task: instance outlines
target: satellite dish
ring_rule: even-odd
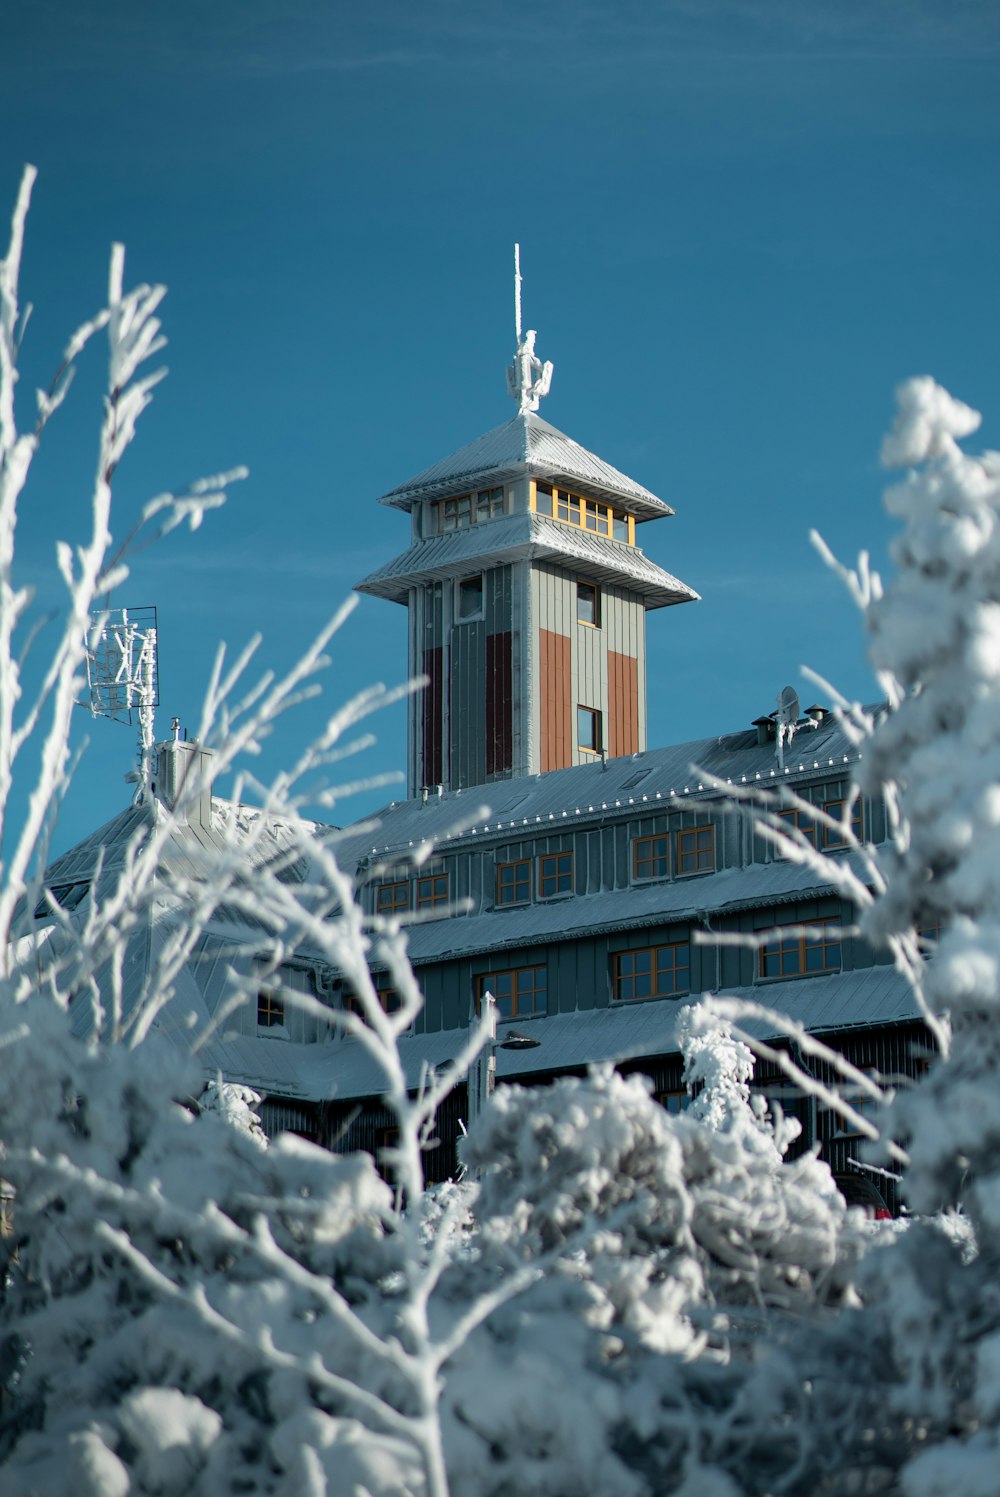
[[[778,697],[777,719],[779,723],[787,726],[796,724],[801,716],[799,695],[793,686],[786,686],[781,691]]]

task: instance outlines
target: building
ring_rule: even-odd
[[[790,703],[718,738],[651,748],[646,744],[646,612],[696,599],[694,591],[650,561],[636,544],[638,526],[673,513],[662,501],[536,414],[544,376],[529,333],[520,344],[510,385],[519,407],[514,418],[382,497],[410,516],[410,547],[358,586],[407,609],[410,670],[429,681],[409,712],[408,796],[379,813],[377,829],[340,832],[337,853],[371,919],[408,924],[410,956],[425,997],[424,1012],[400,1046],[411,1083],[457,1054],[483,992],[495,994],[502,1024],[513,1022],[537,1044],[498,1052],[498,1080],[538,1084],[606,1059],[647,1073],[665,1107],[685,1105],[674,1026],[680,1002],[706,991],[757,997],[824,1037],[857,1065],[903,1083],[918,1076],[931,1050],[908,987],[887,961],[850,932],[854,912],[837,891],[835,863],[848,855],[844,835],[787,811],[829,860],[830,877],[781,858],[708,779],[793,789],[830,818],[847,814],[855,751],[828,713]],[[204,1065],[267,1093],[265,1125],[294,1128],[334,1147],[378,1150],[390,1140],[394,1121],[380,1100],[381,1078],[359,1043],[289,1014],[262,983],[258,1003],[234,1012],[203,1051]],[[841,1167],[858,1142],[762,1065],[757,1081],[802,1118],[806,1143],[819,1138],[833,1167]],[[212,928],[184,980],[205,1012],[215,1013],[226,990],[225,931]],[[347,982],[303,949],[279,976],[285,986],[304,985],[335,1009],[353,1002]],[[101,845],[109,868],[123,827],[112,824],[49,870],[53,890],[86,883]],[[450,1176],[467,1095],[459,1089],[441,1113],[438,1149],[427,1159],[430,1179]],[[209,796],[188,840],[209,847],[215,824],[247,813]],[[859,801],[852,812],[854,830],[874,845],[885,839],[884,807]],[[160,745],[163,782],[182,745]],[[755,937],[756,948],[711,943],[718,935]],[[387,975],[380,988],[387,1007],[395,1001]]]

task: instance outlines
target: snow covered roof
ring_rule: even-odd
[[[659,999],[598,1009],[583,1009],[515,1022],[515,1027],[539,1042],[531,1049],[497,1050],[497,1074],[502,1081],[581,1068],[594,1063],[643,1058],[677,1052],[676,1021],[687,1000]],[[284,1042],[216,1038],[208,1043],[201,1058],[227,1077],[262,1090],[314,1100],[347,1100],[380,1095],[386,1087],[378,1065],[357,1040],[337,1039],[322,1045],[295,1045]],[[909,985],[891,966],[879,967],[770,984],[765,987],[721,992],[720,997],[754,997],[817,1032],[912,1021],[919,1017]],[[468,1036],[464,1028],[403,1036],[399,1045],[409,1088],[416,1088],[426,1067],[441,1068],[456,1055]],[[775,1034],[772,1028],[756,1025],[761,1038]]]
[[[290,825],[257,809],[212,796],[210,825],[203,825],[196,819],[171,821],[164,844],[156,849],[158,882],[166,888],[176,879],[202,880],[211,873],[214,858],[237,888],[248,883],[255,869],[272,863],[278,868],[278,878],[299,881],[296,869],[282,863],[301,846]],[[99,871],[98,888],[109,893],[135,843],[149,838],[156,824],[157,802],[148,798],[143,804],[127,808],[54,861],[46,868],[45,887],[56,892],[80,885],[80,899],[69,906],[64,899],[58,900],[67,908],[86,907],[84,902]],[[206,924],[208,928],[219,926],[232,937],[234,925],[250,931],[265,931],[270,928],[251,914],[244,899],[239,910],[222,901]],[[337,829],[305,822],[311,830],[334,837]],[[27,910],[20,911],[20,918],[30,917],[24,933],[37,929]]]
[[[718,795],[692,772],[692,765],[720,779],[740,784],[800,786],[810,780],[848,774],[858,754],[830,715],[815,728],[801,728],[785,750],[785,771],[778,771],[774,743],[759,744],[755,729],[690,741],[607,760],[450,791],[424,802],[419,798],[392,803],[369,818],[364,831],[353,834],[348,829],[338,843],[338,857],[345,868],[433,843],[442,851],[473,842],[508,842],[616,818],[625,819],[666,809],[681,810]]]
[[[525,474],[559,480],[591,497],[614,497],[622,508],[642,520],[675,513],[668,504],[529,410],[519,414],[421,472],[381,497],[380,502],[408,511],[418,501],[502,481]]]
[[[648,559],[639,548],[588,533],[537,514],[522,512],[419,542],[357,584],[357,590],[406,605],[409,588],[432,580],[464,575],[473,561],[494,567],[525,559],[559,563],[571,562],[574,570],[607,586],[626,584],[631,591],[642,596],[648,609],[699,599],[696,592]]]
[[[809,868],[781,861],[723,869],[717,873],[572,896],[569,900],[547,900],[474,915],[424,919],[408,927],[408,951],[414,967],[471,953],[484,953],[580,938],[581,933],[596,935],[653,924],[695,920],[704,911],[721,914],[751,908],[779,905],[835,892],[834,885]]]

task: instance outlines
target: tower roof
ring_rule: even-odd
[[[698,599],[698,593],[648,559],[641,549],[588,533],[535,514],[524,513],[504,517],[468,528],[417,542],[405,552],[356,584],[357,590],[406,605],[409,587],[437,580],[462,577],[473,565],[498,566],[521,560],[548,561],[560,566],[572,565],[576,571],[608,586],[623,586],[641,597],[647,610]]]
[[[559,481],[589,497],[614,499],[620,507],[641,521],[675,513],[665,502],[531,411],[523,411],[380,497],[380,502],[407,511],[418,501],[457,493],[467,488],[484,487],[525,475]]]

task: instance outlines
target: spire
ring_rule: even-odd
[[[521,295],[522,276],[520,270],[519,244],[515,244],[514,251],[515,314],[516,346],[513,365],[507,368],[508,393],[518,402],[518,413],[537,412],[541,398],[549,392],[553,370],[552,361],[542,362],[535,353],[534,348],[537,332],[529,329],[522,334]]]

